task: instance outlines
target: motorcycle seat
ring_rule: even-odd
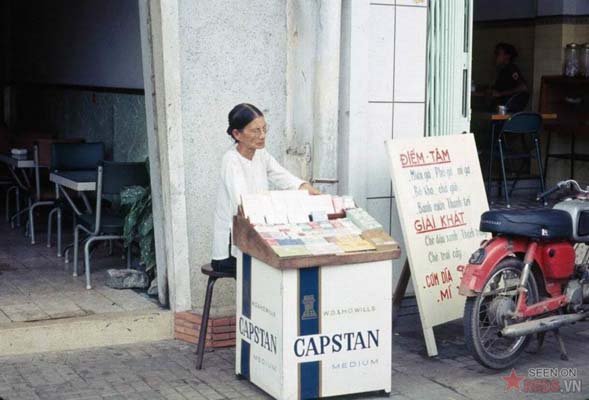
[[[480,227],[480,231],[496,234],[519,236],[527,237],[535,239],[567,239],[572,237],[572,220],[570,214],[563,210],[549,209],[538,209],[536,210],[508,210],[488,211],[482,214],[481,218]]]

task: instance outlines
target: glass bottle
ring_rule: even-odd
[[[585,43],[585,44],[581,46],[580,53],[580,58],[581,76],[586,77],[584,78],[589,78],[589,43]]]
[[[564,59],[564,63],[563,74],[568,77],[574,77],[580,74],[580,68],[579,46],[575,43],[568,43],[565,48]]]

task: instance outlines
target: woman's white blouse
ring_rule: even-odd
[[[285,190],[296,190],[305,182],[294,176],[278,163],[275,158],[264,149],[256,151],[252,160],[245,158],[237,151],[236,147],[232,147],[223,156],[221,168],[221,184],[218,190],[214,221],[214,233],[212,255],[212,259],[217,260],[227,259],[233,252],[230,248],[230,237],[233,217],[237,212],[238,206],[241,202],[241,194],[256,193],[269,190],[269,181],[276,189]]]

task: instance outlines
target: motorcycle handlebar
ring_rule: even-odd
[[[559,182],[553,187],[538,195],[537,197],[537,201],[561,189],[570,185],[579,193],[588,194],[589,192],[588,190],[583,190],[580,186],[577,181],[573,180],[564,180],[566,181],[561,181]]]
[[[538,201],[551,194],[559,190],[560,190],[560,188],[559,183],[553,187],[537,195],[536,201]]]

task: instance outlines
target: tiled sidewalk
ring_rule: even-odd
[[[205,399],[265,399],[269,397],[249,383],[235,379],[234,371],[234,348],[224,349],[206,354],[204,370],[194,370],[195,346],[177,341],[163,341],[154,343],[16,357],[0,358],[0,395],[4,400],[45,399]],[[557,368],[575,368],[584,385],[581,393],[571,394],[552,393],[543,395],[531,393],[505,392],[506,382],[502,379],[511,371],[491,371],[480,366],[467,354],[462,337],[461,322],[450,323],[436,330],[440,355],[434,359],[426,356],[418,318],[413,314],[400,318],[393,341],[392,393],[390,397],[374,394],[370,396],[355,396],[351,398],[389,398],[393,400],[462,399],[589,399],[589,368],[587,352],[589,348],[589,322],[564,329],[563,333],[571,359],[567,362],[561,360],[553,337],[549,334],[544,350],[539,354],[525,354],[515,370],[518,375],[527,377],[528,368],[544,367]]]
[[[84,276],[72,277],[73,263],[65,264],[63,258],[56,258],[55,248],[46,248],[45,243],[45,235],[39,227],[38,243],[32,246],[19,229],[11,230],[5,222],[0,222],[0,324],[86,316],[95,314],[142,310],[159,310],[159,305],[144,296],[131,290],[115,290],[104,285],[106,278],[106,268],[123,268],[125,261],[120,258],[121,249],[117,250],[114,256],[108,257],[106,248],[99,248],[92,260],[92,276],[93,290],[86,290]],[[82,261],[79,268],[83,267]]]

